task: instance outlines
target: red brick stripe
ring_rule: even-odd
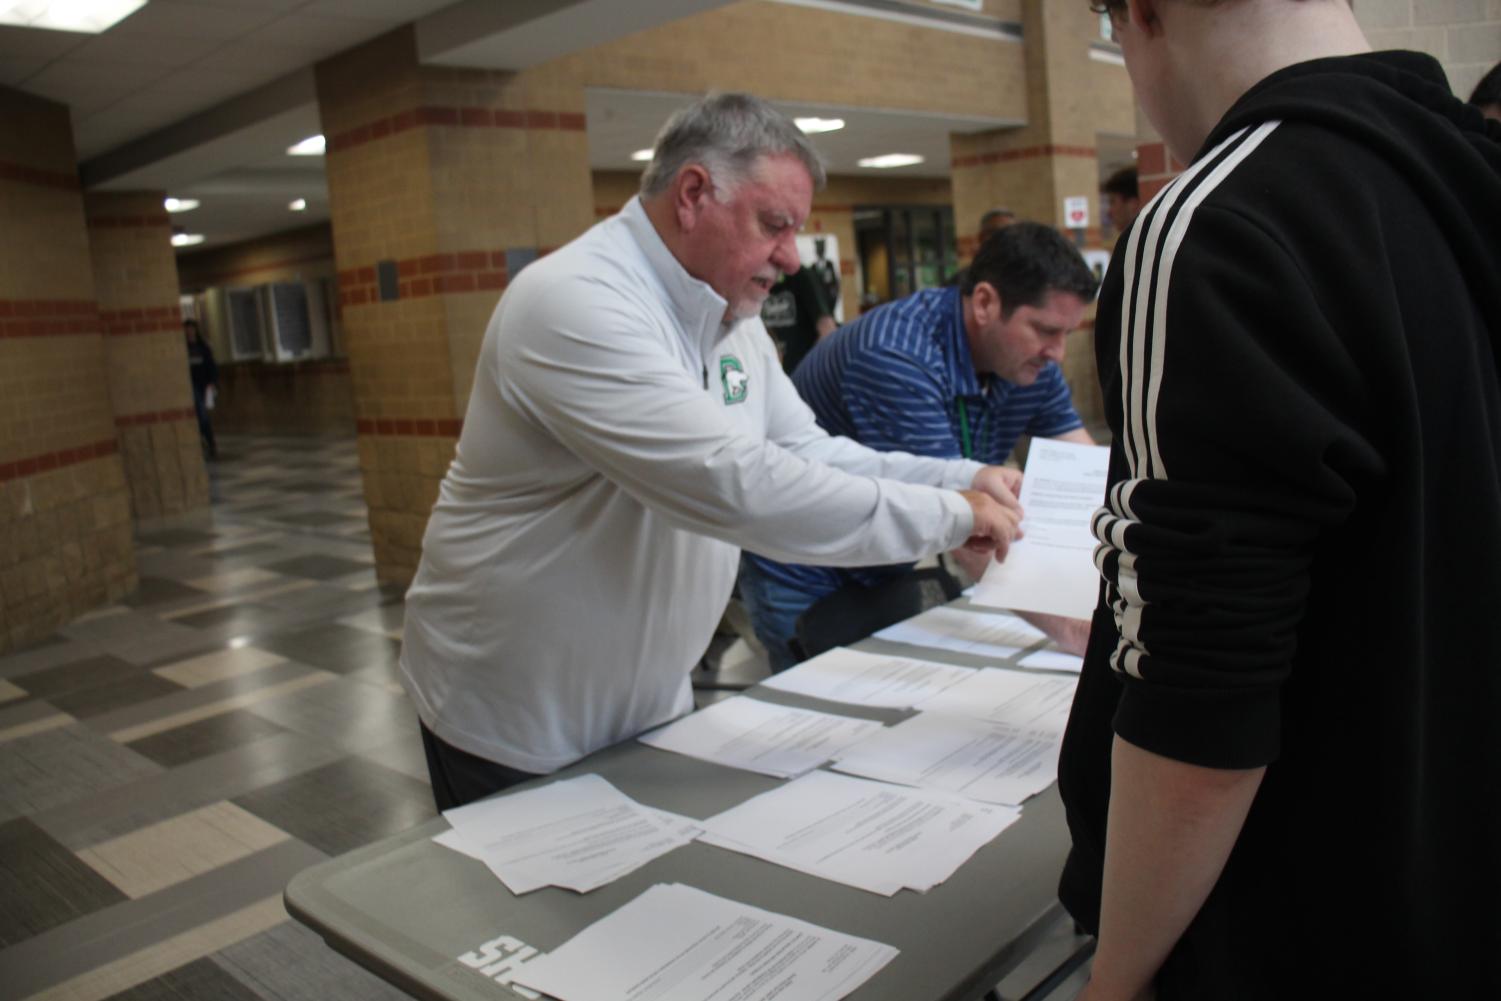
[[[0,300],[0,338],[9,338],[95,334],[100,332],[100,317],[95,302],[83,300]]]
[[[421,298],[440,294],[503,290],[508,283],[505,250],[472,250],[401,259],[397,261],[398,295],[401,300]],[[376,271],[373,265],[338,271],[339,301],[341,308],[380,302]]]
[[[99,312],[99,320],[103,333],[107,336],[117,336],[172,331],[181,333],[182,321],[179,305],[168,306]]]
[[[170,218],[165,211],[154,215],[119,216],[88,216],[86,220],[87,226],[92,229],[135,228],[171,228]]]
[[[115,422],[117,427],[128,427],[191,420],[196,420],[196,411],[192,408],[183,408],[152,412],[147,412],[130,415],[123,415],[117,416]]]
[[[1064,157],[1095,158],[1098,154],[1095,147],[1058,145],[1043,145],[1012,150],[1006,150],[956,157],[952,159],[952,168],[961,169],[983,165],[1053,156]]]
[[[108,456],[118,451],[117,439],[111,438],[87,445],[29,457],[14,462],[0,463],[0,483],[23,478]]]
[[[338,133],[327,139],[327,152],[343,152],[367,143],[416,128],[428,126],[531,129],[540,130],[586,131],[586,119],[584,114],[531,109],[520,111],[472,107],[424,106],[403,111]]]
[[[81,185],[76,173],[68,173],[41,169],[5,161],[0,161],[0,180],[4,180],[37,186],[72,191],[81,191]]]
[[[356,422],[357,431],[360,435],[373,436],[408,436],[458,438],[462,428],[462,420],[454,419],[361,419]]]

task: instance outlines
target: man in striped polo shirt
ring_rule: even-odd
[[[998,232],[982,245],[959,286],[925,290],[870,311],[819,343],[798,368],[792,380],[824,430],[876,449],[945,458],[969,458],[995,466],[1006,461],[1021,434],[1092,444],[1074,408],[1061,369],[1067,335],[1078,326],[1097,282],[1079,253],[1055,229],[1035,223],[1017,223]],[[909,565],[846,569],[784,564],[746,552],[742,558],[740,589],[757,635],[767,649],[774,672],[796,663],[788,644],[799,616],[816,601],[850,583],[872,586],[911,571]],[[955,554],[964,570],[978,577],[984,565]]]

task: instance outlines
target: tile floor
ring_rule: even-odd
[[[395,677],[403,610],[400,592],[375,580],[354,440],[224,436],[211,475],[213,506],[205,524],[143,534],[138,540],[139,591],[124,603],[85,615],[39,646],[0,658],[0,1001],[396,1001],[407,996],[340,957],[284,912],[280,894],[300,869],[417,824],[434,814],[415,716]],[[765,655],[728,636],[712,647],[715,670],[694,672],[701,705],[765,677]],[[1073,997],[1076,979],[1051,998]]]

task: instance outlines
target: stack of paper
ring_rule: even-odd
[[[789,707],[737,696],[711,706],[639,737],[641,743],[720,764],[782,778],[796,777],[825,763],[849,746],[883,728],[881,723]]]
[[[918,705],[974,673],[973,669],[914,659],[837,648],[802,663],[763,682],[765,686],[823,699],[875,707],[908,708]]]
[[[1028,730],[990,721],[945,713],[922,712],[869,738],[842,754],[833,766],[843,772],[901,784],[956,793],[982,802],[1018,805],[1055,781],[1061,736],[1053,730]]]
[[[896,948],[725,899],[679,884],[657,884],[615,912],[594,923],[556,950],[526,962],[513,982],[567,1001],[836,1001],[855,990],[898,954]]]
[[[923,892],[947,879],[981,847],[1020,817],[1019,809],[983,805],[950,793],[898,787],[818,770],[773,791],[762,794],[703,822],[705,831],[698,840],[770,861],[806,873],[890,897],[904,887]]]
[[[919,707],[924,711],[947,712],[1007,724],[1018,728],[1056,733],[1060,739],[1066,725],[1077,683],[1074,679],[1043,676],[1022,671],[999,669],[984,669],[971,672],[968,677],[923,702]]]
[[[1018,661],[1018,666],[1030,668],[1070,672],[1078,675],[1082,670],[1083,658],[1057,650],[1037,650]]]
[[[1019,499],[1026,514],[1021,526],[1026,535],[1012,544],[1004,563],[992,563],[980,582],[973,601],[978,604],[1089,619],[1094,612],[1101,580],[1092,558],[1096,543],[1091,527],[1092,517],[1103,501],[1107,479],[1109,448],[1034,438]]]
[[[1004,613],[982,612],[939,606],[873,634],[877,638],[913,645],[952,650],[982,657],[1007,658],[1047,638],[1043,632],[1015,615]]]
[[[454,828],[432,840],[483,862],[516,894],[551,885],[585,892],[601,886],[694,839],[699,832],[698,822],[640,806],[598,775],[588,775],[478,802],[443,812]]]

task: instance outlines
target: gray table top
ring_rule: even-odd
[[[492,1001],[518,995],[461,962],[459,957],[502,935],[543,952],[555,949],[589,924],[614,911],[657,882],[681,882],[724,897],[895,946],[901,954],[849,997],[855,1001],[979,998],[1016,965],[1059,916],[1055,885],[1070,841],[1055,786],[1025,803],[1022,818],[964,864],[953,877],[924,894],[905,890],[889,899],[699,842],[683,846],[602,888],[583,895],[551,887],[517,897],[481,864],[429,840],[450,826],[441,818],[310,869],[295,877],[285,893],[289,913],[322,934],[332,947],[417,997],[445,1001]],[[629,741],[601,751],[540,782],[595,772],[644,805],[704,819],[779,785],[782,780],[712,764]],[[911,713],[828,703],[758,687],[746,694],[766,700],[894,723]],[[952,652],[905,647],[876,640],[858,644],[863,649],[925,657],[968,666],[1012,666],[1024,653],[997,663]]]

